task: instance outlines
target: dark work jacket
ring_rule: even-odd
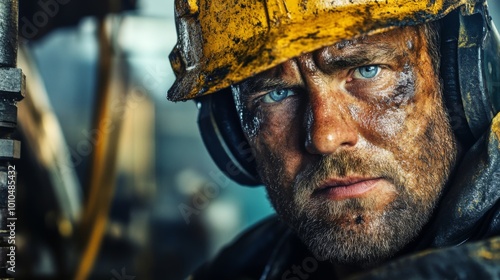
[[[453,178],[449,183],[435,213],[418,238],[396,257],[390,261],[373,270],[353,276],[354,279],[500,279],[500,236],[500,188],[500,113],[493,121],[489,131],[464,155]],[[231,280],[256,279],[264,280],[277,279],[291,280],[312,279],[337,279],[331,264],[317,260],[305,247],[290,229],[274,216],[261,222],[245,232],[235,241],[220,252],[216,258],[202,266],[190,277],[197,280],[208,279]]]

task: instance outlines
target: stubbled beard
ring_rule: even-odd
[[[320,157],[298,174],[290,186],[284,186],[285,178],[281,169],[285,166],[284,162],[268,149],[262,149],[270,157],[264,162],[259,162],[258,167],[261,177],[266,186],[270,200],[282,220],[292,228],[318,260],[328,260],[335,263],[356,265],[364,267],[371,267],[390,258],[412,241],[420,232],[431,216],[455,162],[456,146],[454,137],[443,109],[439,107],[429,121],[426,131],[413,140],[412,144],[418,147],[418,153],[409,155],[405,147],[392,147],[391,154],[384,150],[374,151],[344,151],[331,155]],[[355,198],[341,201],[333,201],[326,199],[312,199],[314,190],[320,182],[328,178],[349,176],[353,174],[374,178],[383,178],[395,186],[394,199],[383,207],[376,207],[378,197]],[[407,154],[406,159],[412,161],[410,166],[393,157],[398,154]]]

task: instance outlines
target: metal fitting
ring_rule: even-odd
[[[17,102],[23,99],[25,95],[25,77],[21,69],[13,68],[0,68],[0,100],[2,100],[0,107],[0,127],[13,128],[17,126]]]
[[[20,158],[21,145],[20,141],[11,139],[0,139],[0,160],[5,159],[3,160],[18,159]]]
[[[0,99],[10,99],[14,101],[19,101],[23,99],[25,95],[25,77],[21,69],[15,68],[0,68]]]

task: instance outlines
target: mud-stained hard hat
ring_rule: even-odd
[[[313,51],[340,41],[362,35],[382,32],[394,27],[419,24],[440,19],[453,10],[461,7],[463,13],[472,13],[475,5],[482,5],[485,0],[237,0],[176,0],[175,13],[178,37],[178,41],[169,57],[177,79],[168,92],[168,99],[174,101],[186,100],[215,92],[275,66],[301,54]]]

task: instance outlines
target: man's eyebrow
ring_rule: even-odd
[[[287,88],[295,86],[277,77],[267,78],[257,76],[253,78],[248,79],[242,82],[237,85],[240,91],[244,95],[251,95],[255,93],[271,90],[279,88]]]
[[[382,63],[385,61],[393,61],[398,59],[402,56],[395,50],[393,46],[381,43],[376,43],[372,44],[368,43],[361,43],[348,46],[342,46],[341,49],[343,50],[342,55],[332,55],[323,60],[321,71],[327,73],[342,69],[364,65]],[[272,77],[258,75],[243,81],[237,84],[239,88],[240,93],[247,96],[250,96],[255,93],[281,88],[288,88],[296,86],[279,78],[281,74],[281,70],[279,65],[277,70]],[[315,64],[319,64],[317,60]]]
[[[397,60],[401,56],[393,47],[386,44],[364,44],[363,43],[341,48],[343,52],[342,56],[331,55],[333,56],[328,56],[322,59],[321,70],[327,73],[340,69],[365,65],[370,64],[379,64],[386,61],[388,62]]]

